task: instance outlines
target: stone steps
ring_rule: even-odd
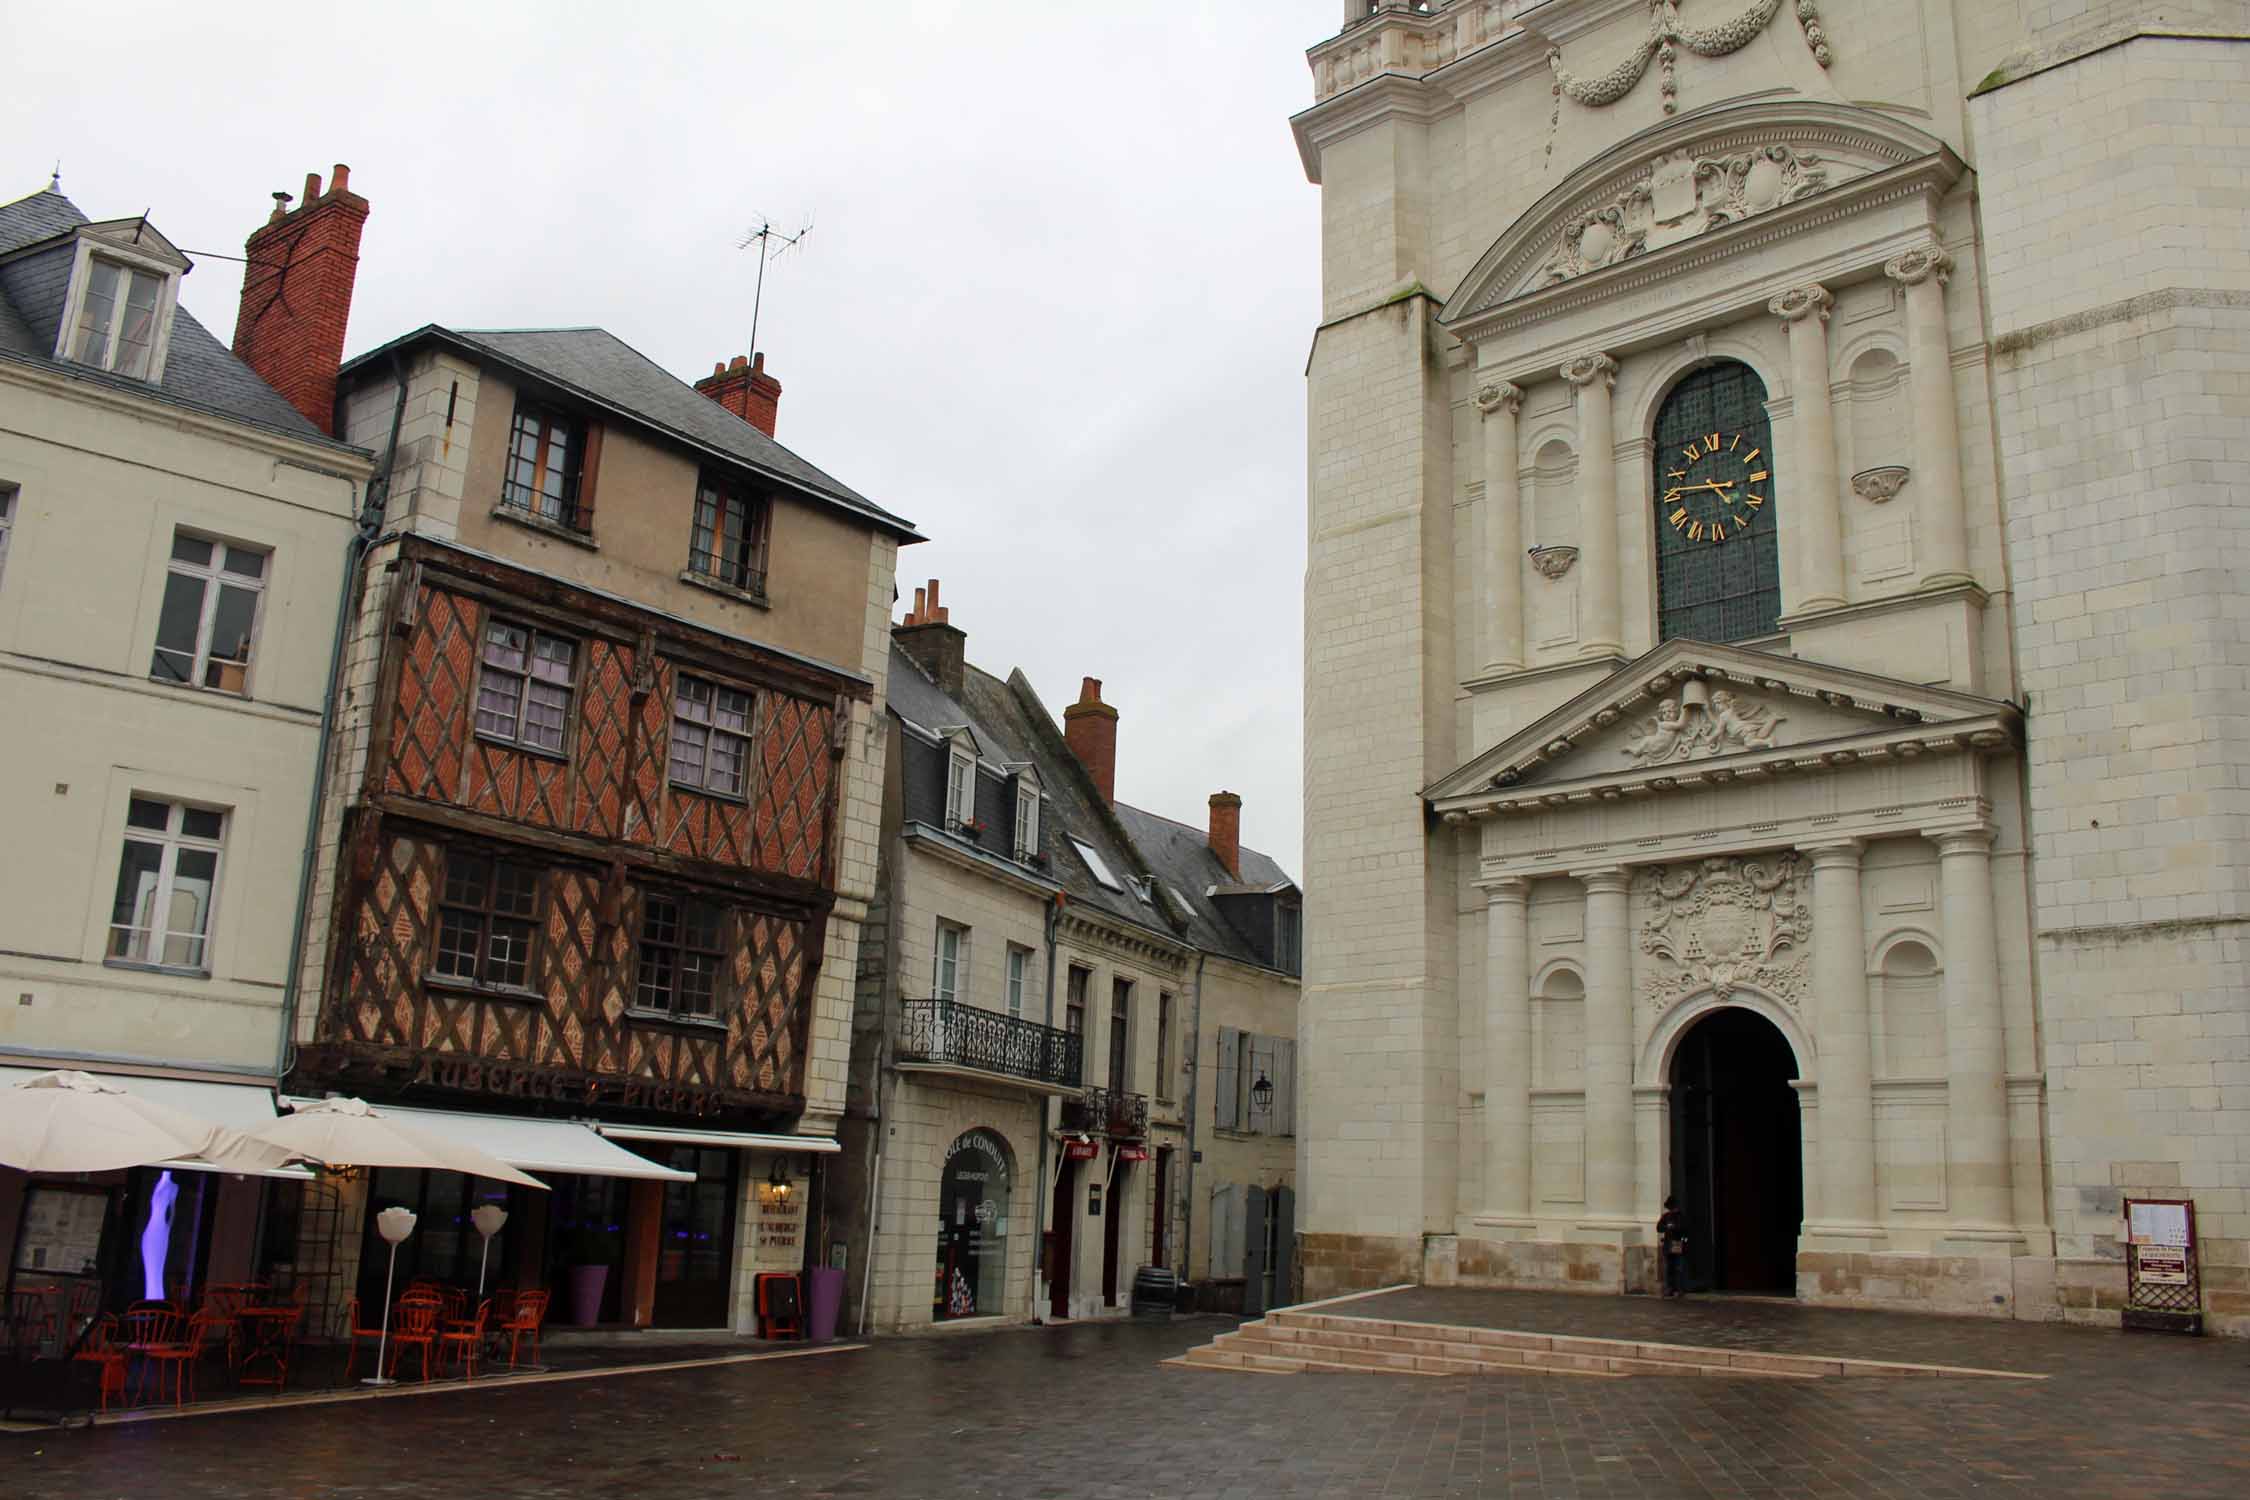
[[[1814,1380],[1834,1376],[2046,1378],[2025,1373],[1501,1330],[1463,1326],[1399,1322],[1283,1309],[1224,1334],[1166,1364],[1267,1373],[1341,1372],[1425,1375],[1536,1374],[1615,1378],[1639,1375]]]

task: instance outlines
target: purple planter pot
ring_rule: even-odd
[[[568,1268],[572,1321],[579,1326],[593,1326],[598,1320],[609,1269],[607,1265],[579,1265]]]

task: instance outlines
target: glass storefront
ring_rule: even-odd
[[[982,1128],[963,1133],[949,1148],[941,1178],[933,1319],[942,1320],[1000,1313],[1003,1306],[1007,1253],[1009,1186],[1008,1152],[1004,1140]]]
[[[685,1146],[652,1146],[643,1153],[675,1169],[695,1172],[696,1182],[664,1182],[652,1324],[664,1328],[724,1328],[732,1325],[734,1292],[733,1268],[741,1152],[732,1149]]]

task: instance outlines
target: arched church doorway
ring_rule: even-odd
[[[1688,1283],[1692,1289],[1793,1294],[1797,1240],[1804,1212],[1798,1101],[1791,1083],[1799,1069],[1788,1039],[1770,1022],[1750,1010],[1722,1007],[1695,1023],[1678,1044],[1672,1065],[1673,1188],[1689,1228]]]

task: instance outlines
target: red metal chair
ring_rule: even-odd
[[[356,1296],[349,1299],[345,1306],[342,1329],[349,1348],[345,1378],[348,1383],[353,1376],[358,1348],[363,1340],[378,1343],[379,1350],[385,1335],[381,1327],[363,1327],[360,1323],[360,1299]],[[376,1373],[381,1374],[380,1363]]]
[[[186,1387],[193,1383],[193,1367],[198,1350],[188,1337],[188,1318],[168,1303],[144,1303],[128,1310],[121,1320],[128,1351],[143,1361],[142,1389],[145,1393],[151,1371],[155,1375],[156,1399],[161,1400],[168,1375],[176,1406],[184,1404]]]
[[[409,1347],[418,1348],[421,1356],[422,1380],[430,1380],[431,1355],[438,1339],[437,1326],[442,1307],[440,1299],[410,1296],[400,1301],[395,1311],[389,1338],[392,1348],[390,1358],[390,1375],[394,1379],[403,1354]]]
[[[542,1289],[521,1292],[516,1295],[510,1317],[498,1325],[497,1332],[508,1334],[510,1342],[508,1362],[510,1370],[517,1369],[521,1342],[527,1334],[533,1345],[533,1365],[539,1365],[541,1332],[551,1293]]]
[[[493,1308],[490,1299],[480,1303],[473,1319],[453,1320],[440,1335],[439,1366],[442,1373],[448,1356],[457,1356],[463,1362],[464,1378],[473,1379],[477,1360],[480,1354]]]
[[[77,1362],[99,1364],[99,1411],[107,1412],[113,1395],[121,1405],[125,1402],[129,1351],[118,1344],[118,1318],[114,1315],[103,1315],[93,1321],[80,1348],[71,1358]]]

